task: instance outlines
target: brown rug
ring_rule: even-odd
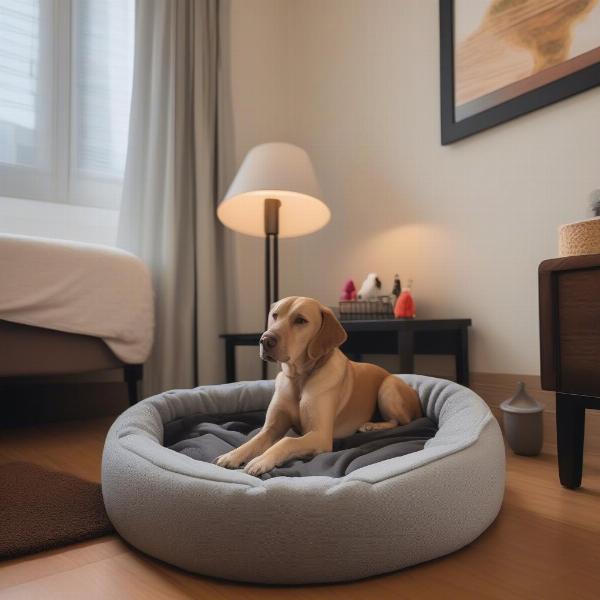
[[[113,531],[104,508],[100,484],[85,481],[71,475],[51,470],[29,463],[16,462],[0,465],[0,559],[12,558],[105,535]]]

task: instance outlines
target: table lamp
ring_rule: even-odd
[[[255,147],[248,152],[226,194],[217,209],[217,216],[223,224],[233,230],[249,235],[265,238],[265,314],[267,316],[271,305],[279,297],[278,256],[278,239],[305,235],[316,231],[326,225],[330,218],[330,211],[321,199],[321,192],[312,163],[307,153],[299,147],[288,143],[266,143]]]

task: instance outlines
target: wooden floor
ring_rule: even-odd
[[[435,598],[562,599],[596,599],[600,597],[600,458],[588,457],[584,474],[584,487],[577,491],[564,490],[558,483],[554,457],[547,454],[536,458],[509,456],[507,488],[503,509],[493,526],[470,546],[450,556],[397,573],[348,584],[320,586],[276,587],[242,585],[191,575],[144,556],[121,541],[116,535],[20,559],[0,563],[0,598],[36,600],[194,598],[227,599],[340,599]],[[57,424],[0,432],[0,461],[25,460],[60,469],[88,479],[99,480],[101,449],[109,421],[103,420]]]

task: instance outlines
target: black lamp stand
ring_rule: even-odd
[[[280,200],[273,198],[266,198],[264,206],[265,251],[265,324],[268,319],[268,314],[271,306],[279,297],[279,278],[278,274],[279,268],[278,243],[279,229],[279,212],[281,204]],[[267,379],[267,363],[263,361],[262,368],[262,375],[263,379]]]

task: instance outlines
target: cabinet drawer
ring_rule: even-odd
[[[545,261],[540,266],[540,331],[542,388],[567,393],[591,396],[600,396],[600,255],[591,255]]]
[[[565,272],[558,275],[558,320],[559,368],[560,390],[569,393],[600,396],[600,269]]]

